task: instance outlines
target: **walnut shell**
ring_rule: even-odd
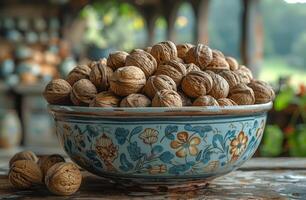
[[[216,56],[225,57],[223,53],[219,50],[215,49],[212,50],[213,56]]]
[[[223,70],[230,70],[229,64],[227,62],[224,56],[222,56],[218,53],[213,53],[213,58],[209,64],[204,68],[201,68],[202,70],[207,69],[205,70],[210,70],[217,73]]]
[[[238,75],[235,71],[225,70],[219,73],[219,75],[223,77],[228,83],[230,89],[240,83],[241,83],[241,80],[240,75]]]
[[[179,61],[173,60],[171,61],[167,61],[158,66],[157,70],[156,71],[155,75],[166,75],[173,79],[176,84],[176,85],[180,85],[180,83],[182,79],[186,74],[186,68],[184,64],[177,62]]]
[[[178,91],[178,93],[180,96],[182,101],[182,105],[185,106],[191,106],[192,104],[192,102],[190,98],[185,95],[182,91]]]
[[[130,94],[121,101],[120,106],[121,107],[147,107],[151,105],[151,100],[149,98],[142,94]]]
[[[212,77],[213,82],[213,86],[210,92],[208,93],[213,97],[217,99],[222,98],[223,98],[227,97],[229,93],[229,85],[225,79],[221,76],[211,71],[207,70],[206,72]]]
[[[82,79],[78,81],[73,85],[72,90],[70,96],[70,98],[73,104],[79,106],[88,106],[89,104],[96,95],[97,94],[97,90],[95,86],[92,84],[90,80],[86,79]]]
[[[126,57],[126,66],[134,66],[138,67],[145,73],[146,77],[147,78],[153,74],[156,71],[157,67],[157,63],[155,59],[151,54],[146,52],[147,51],[140,50],[138,50],[131,53],[131,54]]]
[[[238,70],[235,70],[235,72],[239,75],[240,75],[241,82],[246,83],[246,84],[250,83],[253,78],[253,76],[251,70],[245,66],[241,65]]]
[[[152,99],[158,91],[166,89],[167,90],[172,90],[177,91],[176,84],[173,80],[173,79],[166,75],[155,75],[157,76],[152,76],[147,80],[146,85],[145,85],[143,90],[146,95]]]
[[[201,71],[201,70],[198,66],[193,63],[189,63],[191,64],[185,64],[186,70],[186,74],[187,74],[192,71]]]
[[[103,91],[108,90],[109,86],[109,81],[111,77],[113,74],[113,70],[109,67],[101,62],[96,62],[95,66],[94,64],[93,64],[91,72],[89,76],[90,81],[95,85],[98,91]]]
[[[151,53],[152,46],[151,48],[150,46],[143,49],[143,50],[147,52],[147,53]]]
[[[128,66],[120,68],[116,71],[115,71],[110,81],[110,88],[116,95],[121,96],[127,96],[130,94],[134,93],[138,93],[143,88],[146,83],[146,78],[144,73],[140,68],[133,66]]]
[[[219,105],[216,99],[209,95],[204,95],[206,96],[201,96],[196,99],[193,103],[192,105],[195,106],[217,106]]]
[[[82,180],[82,176],[80,171],[76,165],[72,163],[58,163],[54,165],[48,170],[48,171],[45,177],[45,183],[48,189],[53,193],[57,195],[70,195],[76,192],[79,188],[81,184]]]
[[[51,154],[53,155],[42,156],[38,161],[38,163],[37,163],[40,168],[44,178],[45,174],[46,175],[48,170],[55,164],[61,162],[65,162],[65,160],[61,155],[57,154]]]
[[[9,167],[11,167],[13,163],[19,160],[30,160],[34,162],[37,162],[38,158],[37,157],[32,151],[26,150],[27,151],[22,151],[18,153],[17,153],[10,159],[9,163]]]
[[[92,69],[94,67],[99,64],[106,65],[107,65],[107,59],[106,58],[102,58],[102,59],[95,61],[91,61],[88,65],[88,67]]]
[[[184,92],[187,96],[194,98],[196,98],[200,96],[203,96],[210,92],[213,86],[213,82],[212,78],[208,73],[201,71],[194,71],[190,72],[184,77],[182,81],[182,85],[181,85]]]
[[[271,86],[265,82],[263,81],[257,80],[253,80],[247,85],[254,91],[255,99],[255,104],[258,104],[267,103],[273,100],[275,96],[275,94]]]
[[[230,90],[230,93],[228,98],[232,99],[235,102],[239,105],[251,105],[255,103],[255,96],[253,90],[245,84],[243,83],[241,83],[237,85]]]
[[[66,80],[72,87],[74,84],[75,83],[81,79],[89,79],[89,77],[91,70],[87,65],[79,65],[73,69],[68,75],[66,79]]]
[[[108,91],[104,91],[97,94],[94,99],[90,102],[89,106],[92,107],[118,107],[121,99],[116,95],[112,92]]]
[[[228,98],[221,98],[216,101],[219,103],[219,106],[235,106],[238,104],[236,103],[232,100]]]
[[[198,66],[202,69],[205,69],[208,64],[212,61],[213,57],[212,50],[207,46],[202,44],[198,44],[197,46],[190,48],[190,49],[187,53],[184,59],[187,64],[192,63],[196,64]]]
[[[166,41],[158,43],[153,46],[152,47],[151,52],[150,52],[156,60],[158,64],[163,62],[165,61],[169,61],[175,59],[177,56],[177,51],[176,46],[173,42],[169,41]]]
[[[152,101],[152,107],[182,107],[182,101],[180,96],[176,91],[172,90],[162,90],[157,92]]]
[[[239,65],[236,59],[232,57],[228,57],[230,56],[224,58],[226,59],[226,60],[229,65],[231,71],[232,70],[237,70],[239,67]]]
[[[182,43],[184,44],[180,44],[176,45],[177,50],[177,54],[179,58],[184,59],[188,51],[193,47],[194,47],[194,45],[187,43]]]
[[[71,85],[66,81],[62,79],[54,79],[47,84],[43,93],[44,98],[46,99],[48,103],[53,104],[61,105],[65,105],[70,103],[70,93],[72,89]]]
[[[14,162],[11,167],[8,174],[9,182],[15,187],[19,189],[25,189],[29,188],[33,185],[36,184],[40,184],[42,181],[42,173],[39,167],[34,161],[30,160],[19,160],[15,162]]]
[[[125,65],[126,58],[129,54],[127,52],[121,51],[117,51],[110,53],[107,59],[107,66],[108,66],[114,70],[118,69],[118,68],[126,66]]]

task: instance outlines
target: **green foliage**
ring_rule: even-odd
[[[287,87],[281,91],[276,97],[274,101],[274,108],[276,111],[280,111],[288,107],[289,104],[292,103],[293,100],[295,96],[295,92],[293,88],[291,87]]]
[[[282,147],[284,139],[284,136],[282,130],[276,125],[267,125],[265,131],[263,138],[263,141],[260,148],[260,152],[262,156],[277,156],[281,154],[283,150]]]
[[[299,126],[296,131],[295,131],[288,137],[289,151],[289,155],[292,156],[298,156],[298,157],[302,156],[306,156],[306,125],[302,125],[304,126]]]

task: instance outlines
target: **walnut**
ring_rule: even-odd
[[[207,46],[202,44],[198,44],[197,46],[191,48],[187,53],[185,57],[185,61],[187,64],[192,63],[196,64],[198,66],[202,69],[205,69],[208,64],[212,61],[213,57],[212,50]]]
[[[240,74],[241,80],[241,82],[248,84],[253,78],[253,76],[251,70],[245,66],[241,65],[238,70],[235,70],[235,71],[239,76]]]
[[[255,103],[255,96],[253,90],[245,84],[243,83],[241,83],[237,85],[230,90],[229,98],[235,102],[239,105],[251,105]]]
[[[212,78],[213,82],[213,86],[210,92],[208,93],[213,97],[217,99],[222,98],[223,98],[227,97],[229,92],[229,85],[227,81],[221,76],[211,71],[207,70],[206,73],[208,73]]]
[[[204,68],[201,68],[203,71],[204,69],[213,71],[217,73],[224,70],[228,70],[230,69],[229,65],[226,60],[224,56],[222,56],[218,53],[213,53],[213,58],[209,64]]]
[[[176,91],[172,90],[162,90],[157,92],[152,101],[152,106],[155,107],[182,107],[182,101],[180,96]]]
[[[219,73],[219,75],[223,77],[228,83],[230,89],[240,83],[241,81],[240,74],[239,76],[236,72],[228,70],[226,70]]]
[[[83,79],[89,79],[89,75],[91,71],[91,69],[86,65],[79,65],[73,69],[68,75],[66,79],[66,80],[72,87],[78,80]]]
[[[112,92],[108,91],[104,91],[97,94],[94,99],[90,102],[89,106],[92,107],[118,107],[119,105],[120,99],[121,101],[120,97],[119,97]]]
[[[50,81],[45,88],[44,92],[43,93],[44,98],[46,99],[48,103],[53,104],[62,105],[69,104],[70,100],[70,93],[72,89],[71,85],[66,81],[62,79],[55,79],[51,81]]]
[[[223,53],[219,50],[215,49],[212,50],[213,56],[216,56],[225,57]]]
[[[30,160],[19,160],[15,162],[14,162],[11,167],[9,171],[8,178],[10,183],[15,187],[19,189],[26,189],[31,187],[32,185],[39,184],[42,182],[42,173],[39,167],[34,161]]]
[[[103,91],[108,90],[109,86],[109,82],[110,78],[113,74],[113,70],[105,64],[104,64],[101,62],[96,62],[96,64],[93,64],[91,72],[89,76],[90,81],[95,85],[98,90],[99,91]]]
[[[191,64],[185,64],[186,68],[186,72],[187,74],[192,71],[201,71],[201,70],[198,66],[193,63],[189,63]]]
[[[61,162],[65,162],[65,160],[61,155],[57,154],[53,154],[53,155],[42,156],[38,161],[38,163],[37,163],[41,170],[43,177],[44,177],[49,169],[50,168],[55,164]]]
[[[87,79],[82,79],[78,81],[73,85],[72,90],[70,96],[70,98],[73,104],[77,106],[88,106],[89,104],[96,95],[97,94],[97,90],[95,86]]]
[[[182,91],[178,91],[178,93],[180,96],[182,101],[182,105],[185,106],[191,106],[192,104],[192,102],[190,98],[185,95]]]
[[[157,63],[155,59],[151,54],[146,52],[147,51],[140,50],[138,50],[131,53],[131,54],[126,57],[126,66],[134,66],[138,67],[145,73],[146,77],[147,78],[153,74],[156,70],[157,66]]]
[[[151,53],[152,46],[151,48],[150,46],[143,49],[143,50],[147,52],[147,53]]]
[[[239,65],[236,59],[232,57],[227,57],[225,58],[228,64],[229,64],[230,70],[237,70],[239,67]]]
[[[213,81],[211,77],[208,73],[201,71],[193,71],[191,72],[190,72],[183,78],[182,83],[182,88],[185,94],[190,97],[195,98],[200,97],[198,96],[203,96],[210,92],[213,86]]]
[[[110,53],[107,59],[107,66],[108,66],[114,70],[118,69],[118,68],[126,66],[125,65],[126,58],[129,54],[127,52],[121,51],[117,51]]]
[[[164,90],[164,89],[168,90],[172,90],[177,91],[176,84],[173,80],[173,79],[166,75],[157,75],[155,76],[151,76],[148,80],[143,90],[146,95],[151,98],[153,98],[155,95],[157,91]]]
[[[149,98],[142,94],[137,94],[131,94],[126,97],[121,101],[120,106],[121,107],[147,107],[151,105],[151,100]]]
[[[167,61],[158,66],[157,70],[155,74],[156,75],[166,75],[173,79],[176,84],[176,85],[180,85],[180,83],[182,79],[186,74],[186,68],[184,64],[180,63],[175,60],[171,60],[173,61]]]
[[[219,105],[216,99],[209,95],[204,95],[206,96],[201,96],[196,99],[193,103],[193,106],[217,106]]]
[[[194,47],[194,45],[187,43],[182,43],[184,44],[180,44],[176,45],[178,57],[182,59],[186,58],[185,57],[187,52],[193,47]]]
[[[271,86],[265,82],[264,81],[256,80],[252,80],[248,85],[249,87],[253,89],[255,97],[255,104],[267,103],[273,100],[275,96],[275,94]]]
[[[53,193],[57,195],[70,195],[76,192],[79,188],[81,184],[82,180],[82,176],[80,171],[76,165],[72,163],[58,163],[54,165],[48,170],[48,171],[45,177],[45,183],[48,189]]]
[[[182,59],[178,57],[174,59],[176,61],[180,63],[185,64],[183,59]]]
[[[228,98],[221,98],[216,101],[219,103],[219,106],[235,106],[238,104],[236,103],[232,100]]]
[[[107,59],[105,58],[103,58],[97,61],[93,61],[88,64],[88,67],[92,69],[94,67],[98,65],[98,64],[107,65]]]
[[[11,158],[9,162],[9,166],[11,167],[13,163],[19,160],[30,160],[34,162],[36,162],[38,160],[37,156],[31,151],[27,150],[25,151],[24,151],[17,153]]]
[[[158,43],[153,46],[152,47],[151,52],[150,52],[156,60],[158,64],[163,62],[165,61],[169,61],[175,59],[177,56],[177,51],[176,46],[173,42],[169,41],[166,41]]]
[[[140,68],[133,66],[127,66],[125,67],[120,68],[116,71],[115,71],[110,81],[110,88],[116,95],[121,96],[126,96],[130,94],[139,92],[144,86],[146,82],[146,78],[144,73]]]

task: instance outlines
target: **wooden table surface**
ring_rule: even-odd
[[[19,191],[12,188],[8,182],[6,173],[7,169],[6,165],[1,165],[0,178],[0,199],[77,199],[148,199],[152,200],[159,199],[244,199],[306,199],[306,159],[288,158],[254,158],[249,161],[241,168],[229,174],[214,180],[203,188],[185,191],[177,190],[164,192],[140,191],[137,187],[133,188],[123,188],[104,179],[90,174],[86,172],[82,172],[84,177],[80,190],[74,195],[67,197],[62,197],[51,195],[43,185],[29,190]]]

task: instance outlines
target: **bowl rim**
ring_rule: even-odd
[[[268,111],[272,108],[273,103],[271,102],[261,104],[248,105],[228,106],[201,106],[179,107],[143,107],[133,108],[113,107],[109,108],[93,107],[70,106],[56,105],[48,105],[48,109],[52,114],[57,115],[84,116],[94,116],[115,117],[119,117],[150,116],[198,116],[225,115],[223,116],[232,115],[248,115],[260,113],[264,113]]]

